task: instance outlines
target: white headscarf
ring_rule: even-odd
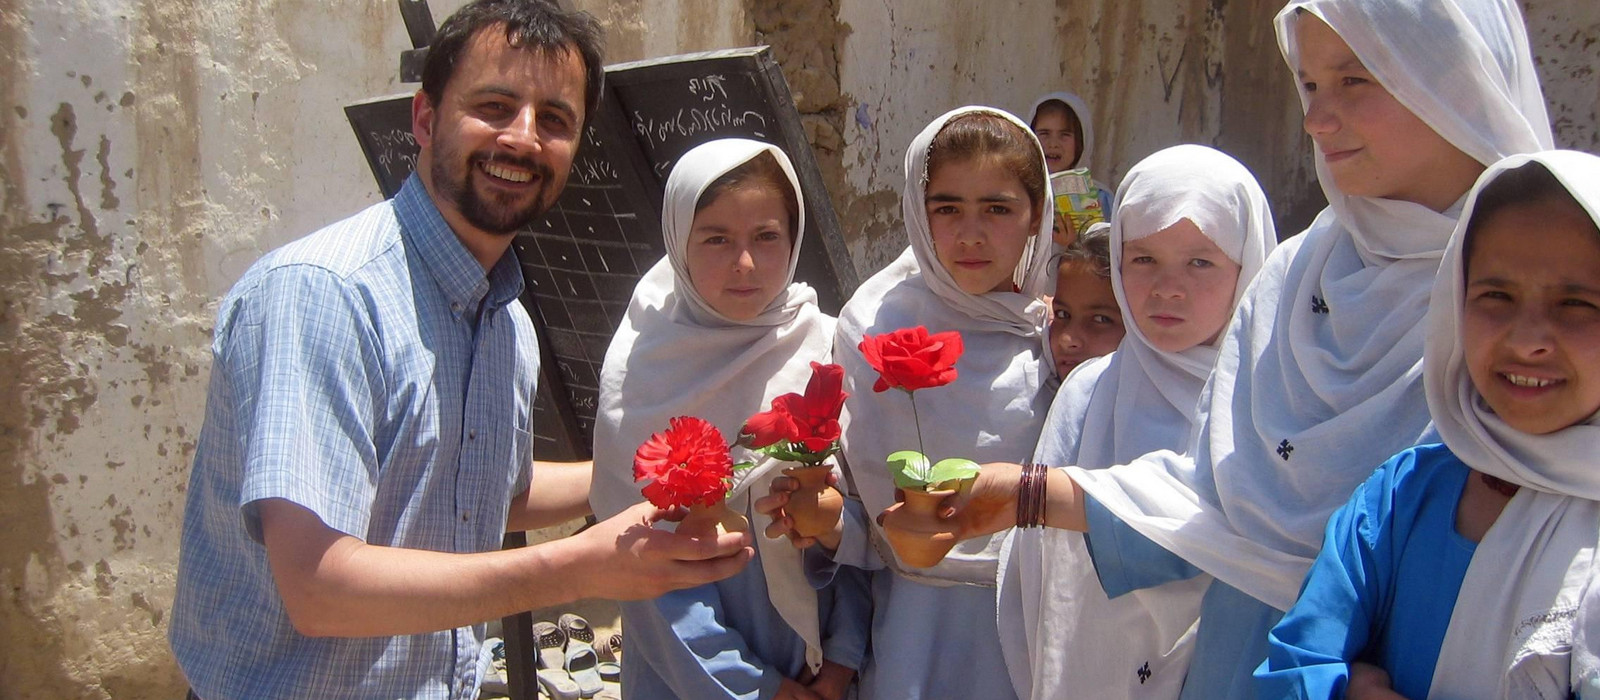
[[[1013,278],[1024,279],[1020,292],[993,292],[977,295],[963,292],[937,258],[926,212],[927,154],[935,135],[954,117],[977,110],[998,115],[1015,124],[1039,148],[1028,126],[1005,112],[985,107],[964,107],[939,116],[916,137],[907,155],[903,210],[910,246],[901,256],[862,285],[841,312],[834,359],[845,368],[846,403],[843,446],[855,486],[869,514],[877,514],[894,503],[895,489],[885,459],[891,452],[918,448],[918,432],[910,398],[903,391],[872,392],[877,373],[867,364],[857,346],[863,337],[921,325],[931,332],[960,331],[966,350],[955,366],[959,375],[951,385],[916,391],[916,409],[927,454],[934,460],[962,456],[979,462],[1024,460],[1029,456],[1050,399],[1042,389],[1051,371],[1044,344],[1045,305],[1039,300],[1050,255],[1050,217],[1043,214]],[[895,568],[928,583],[954,582],[993,586],[1000,537],[971,539],[956,546],[942,563],[929,569]],[[884,545],[878,549],[887,559],[890,550]],[[875,524],[872,536],[882,538]]]
[[[1242,301],[1224,338],[1215,372],[1201,399],[1200,427],[1186,455],[1156,452],[1124,468],[1072,474],[1082,487],[1121,520],[1203,570],[1269,605],[1287,610],[1320,545],[1327,518],[1378,464],[1432,434],[1420,385],[1427,294],[1456,215],[1405,202],[1352,196],[1341,193],[1318,151],[1318,176],[1330,203],[1304,234],[1278,247]],[[1277,16],[1278,37],[1291,71],[1296,71],[1295,16],[1302,9],[1327,21],[1394,97],[1459,149],[1486,165],[1510,154],[1547,149],[1552,141],[1519,10],[1513,0],[1309,0],[1291,3]]]
[[[608,348],[601,374],[594,449],[594,472],[590,501],[596,516],[605,519],[643,500],[632,466],[634,452],[652,434],[666,429],[671,416],[693,415],[711,422],[731,442],[750,415],[768,409],[773,398],[788,392],[803,392],[811,373],[809,362],[829,359],[834,321],[817,307],[815,291],[793,280],[804,232],[804,198],[788,157],[777,146],[744,139],[722,139],[697,146],[677,162],[667,181],[663,210],[663,231],[667,253],[638,283],[624,320]],[[714,310],[695,289],[688,273],[686,249],[700,195],[720,176],[765,152],[774,155],[802,204],[784,290],[752,321],[732,321]],[[773,603],[814,651],[819,641],[815,592],[805,583],[796,551],[786,542],[763,537],[764,523],[751,522]],[[748,514],[749,492],[764,493],[770,480],[779,474],[778,462],[763,459],[742,476],[727,500],[731,508]]]
[[[1187,217],[1241,268],[1231,301],[1236,304],[1278,241],[1266,196],[1249,170],[1226,154],[1204,146],[1182,145],[1157,152],[1133,167],[1118,190],[1111,231],[1112,285],[1129,330],[1116,352],[1073,371],[1055,399],[1033,458],[1038,463],[1095,469],[1109,467],[1157,450],[1183,448],[1190,437],[1201,389],[1217,357],[1216,347],[1205,343],[1176,354],[1156,349],[1135,323],[1121,272],[1123,243],[1156,233]],[[1002,553],[998,599],[1002,644],[1018,695],[1040,700],[1081,696],[1088,687],[1096,698],[1177,698],[1192,651],[1191,632],[1209,576],[1201,576],[1108,599],[1100,585],[1081,533],[1047,529],[1014,531]],[[1144,660],[1152,674],[1137,683],[1131,669]]]
[[[1600,412],[1577,424],[1546,435],[1531,435],[1507,425],[1488,408],[1469,377],[1461,335],[1465,284],[1464,233],[1479,192],[1502,173],[1532,161],[1545,165],[1580,203],[1593,221],[1600,222],[1600,157],[1570,151],[1552,151],[1502,160],[1479,179],[1446,253],[1432,295],[1425,360],[1425,382],[1428,404],[1445,445],[1470,468],[1522,486],[1478,545],[1462,585],[1434,674],[1430,698],[1482,697],[1493,687],[1498,698],[1567,697],[1572,679],[1568,664],[1576,617],[1596,621],[1595,599],[1579,605],[1586,589],[1594,583],[1591,572],[1596,544],[1600,536]],[[1538,246],[1538,231],[1528,231],[1530,246]]]
[[[1035,100],[1026,113],[1030,126],[1037,117],[1039,108],[1046,102],[1053,100],[1062,102],[1075,114],[1081,126],[1082,133],[1077,137],[1082,149],[1077,159],[1070,167],[1075,168],[1089,167],[1091,161],[1094,132],[1092,122],[1092,113],[1083,98],[1074,93],[1062,91],[1046,94]]]

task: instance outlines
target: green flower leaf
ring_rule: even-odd
[[[887,461],[896,486],[902,488],[925,488],[934,469],[926,456],[918,452],[910,450],[905,450],[892,453],[888,456]]]
[[[974,478],[978,475],[980,468],[978,464],[971,460],[963,458],[951,458],[943,460],[932,466],[928,477],[926,481],[936,488],[955,488],[961,481]]]

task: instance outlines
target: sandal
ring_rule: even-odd
[[[617,632],[609,636],[596,646],[597,653],[602,662],[609,661],[620,662],[622,651],[622,632]]]
[[[539,669],[536,673],[536,678],[541,694],[553,700],[578,700],[582,697],[590,697],[582,694],[579,684],[564,671],[557,669]]]
[[[573,640],[568,643],[565,660],[565,670],[576,683],[583,698],[589,698],[603,689],[602,677],[598,669],[598,657],[592,646],[579,640]]]
[[[536,640],[536,658],[540,669],[561,670],[564,665],[564,650],[567,640],[567,635],[556,624],[542,620],[535,623],[532,628],[532,632]]]
[[[575,639],[592,645],[595,639],[594,631],[586,619],[573,613],[565,613],[558,618],[557,625],[566,634],[568,639]]]

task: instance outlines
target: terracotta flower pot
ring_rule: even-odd
[[[676,532],[697,537],[705,537],[734,532],[745,532],[749,530],[749,522],[743,515],[729,508],[724,500],[709,506],[699,505],[691,506],[688,513],[676,528]]]
[[[938,490],[929,492],[918,489],[900,489],[904,501],[901,506],[885,513],[882,526],[892,548],[903,563],[914,568],[927,568],[938,564],[957,542],[955,530],[957,524],[939,518],[937,514],[940,503],[947,497],[954,494],[955,490]]]
[[[795,532],[803,537],[816,537],[831,530],[839,521],[842,512],[844,499],[840,492],[826,483],[826,478],[832,469],[828,464],[810,466],[801,465],[783,470],[785,474],[797,480],[800,486],[790,495],[785,511],[792,520]]]

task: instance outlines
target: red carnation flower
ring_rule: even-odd
[[[652,480],[643,489],[643,495],[658,508],[687,507],[697,504],[709,506],[724,498],[732,478],[733,469],[726,442],[716,427],[704,420],[693,416],[671,417],[667,431],[653,434],[637,449],[634,460],[635,481]]]
[[[951,383],[957,376],[955,364],[965,348],[959,332],[949,331],[930,335],[925,327],[919,326],[909,329],[902,329],[875,336],[865,336],[858,346],[869,365],[881,375],[873,387],[875,393],[897,387],[911,393],[919,389],[941,386]]]

